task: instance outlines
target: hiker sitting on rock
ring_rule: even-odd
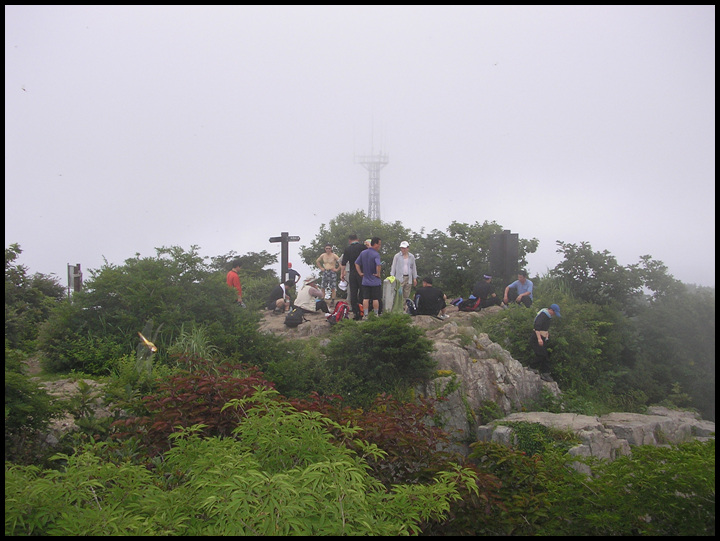
[[[441,290],[432,286],[433,278],[429,276],[422,279],[422,287],[418,288],[416,292],[415,302],[417,311],[417,315],[429,315],[439,317],[441,320],[450,317],[445,314],[446,308],[446,296]]]
[[[312,275],[305,279],[303,285],[298,292],[294,305],[299,308],[305,313],[314,313],[320,311],[327,313],[329,312],[328,306],[324,299],[324,292],[317,287],[317,279]]]

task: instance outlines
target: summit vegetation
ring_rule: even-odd
[[[121,265],[103,264],[71,296],[53,277],[30,273],[18,262],[22,249],[15,243],[5,249],[6,314],[5,325],[5,535],[715,535],[715,441],[633,448],[633,454],[606,464],[593,463],[591,477],[569,468],[561,433],[528,430],[530,440],[516,449],[475,442],[468,457],[449,452],[449,435],[434,422],[434,402],[416,397],[412,389],[438,375],[431,356],[432,342],[403,314],[384,314],[364,322],[346,321],[332,327],[327,339],[291,340],[257,332],[266,295],[278,281],[276,256],[266,252],[202,257],[198,247],[160,247],[152,257],[132,256]],[[509,309],[476,320],[475,325],[523,362],[530,358],[527,339],[536,310],[556,302],[564,317],[553,324],[552,371],[564,395],[536,407],[590,415],[622,410],[643,412],[649,404],[692,409],[714,421],[715,289],[679,283],[662,263],[645,254],[634,265],[621,266],[609,252],[557,241],[563,262],[543,276],[529,276],[535,285],[533,309]],[[328,241],[342,253],[349,233],[382,237],[385,273],[402,240],[409,240],[421,275],[433,275],[434,283],[450,296],[466,296],[479,276],[489,272],[490,236],[504,231],[498,223],[451,224],[446,231],[413,232],[396,223],[373,222],[361,212],[336,216],[300,254],[309,265]],[[242,258],[243,308],[224,281],[230,260]],[[65,401],[49,395],[44,384],[60,379],[77,381],[78,393]],[[49,444],[48,434],[59,419],[71,415],[77,428]],[[539,244],[536,239],[520,239],[520,267]],[[39,364],[39,374],[28,374],[27,364]],[[100,401],[111,413],[101,413],[93,406]],[[152,352],[138,332],[158,348]],[[499,295],[506,284],[495,280]]]

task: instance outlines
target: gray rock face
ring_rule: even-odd
[[[561,394],[557,383],[544,381],[535,373],[524,367],[500,346],[490,341],[486,334],[475,334],[472,327],[449,320],[444,322],[425,316],[417,316],[417,323],[426,327],[426,333],[435,343],[433,355],[438,364],[438,372],[441,376],[418,389],[419,394],[428,397],[442,397],[446,399],[436,407],[444,427],[459,440],[474,441],[478,418],[483,408],[492,407],[505,414],[525,408],[540,401],[543,391],[557,396]]]
[[[591,456],[612,461],[621,456],[631,454],[631,447],[638,445],[659,445],[685,442],[697,438],[707,439],[716,430],[713,422],[700,420],[695,413],[672,410],[659,407],[649,408],[648,414],[639,414],[622,412],[609,414],[600,417],[571,414],[558,414],[543,412],[515,413],[477,428],[478,441],[491,441],[513,446],[515,442],[515,436],[511,427],[499,424],[503,422],[522,422],[537,423],[552,428],[571,431],[577,435],[581,443],[568,451],[571,456]],[[578,469],[589,474],[589,468],[577,464]]]
[[[698,415],[692,412],[679,411],[661,407],[650,407],[647,414],[641,414],[622,412],[610,413],[599,418],[603,424],[614,432],[618,437],[626,440],[632,445],[659,445],[669,443],[677,443],[700,437],[707,438],[715,429],[715,423],[699,419]]]
[[[438,364],[440,376],[418,390],[423,396],[444,397],[438,408],[441,425],[454,436],[459,450],[464,450],[464,444],[474,441],[492,441],[512,446],[515,437],[512,428],[497,424],[501,421],[525,421],[575,433],[582,442],[568,452],[573,456],[590,456],[611,460],[631,453],[631,446],[647,444],[657,445],[687,441],[693,438],[708,438],[715,429],[713,422],[701,420],[697,414],[658,407],[650,408],[647,414],[613,413],[600,417],[566,413],[558,414],[531,411],[545,393],[560,397],[561,391],[556,383],[542,381],[538,374],[526,368],[499,345],[490,341],[486,334],[476,334],[471,324],[473,318],[482,317],[487,310],[477,313],[450,312],[451,318],[445,321],[425,316],[414,317],[414,323],[425,328],[427,336],[435,342],[434,357]],[[502,419],[479,427],[480,412],[491,404],[506,416]],[[588,467],[578,464],[577,469],[588,472]],[[511,413],[524,410],[531,410],[524,413]]]
[[[476,441],[494,441],[512,446],[515,437],[512,428],[497,424],[501,421],[525,421],[574,432],[582,442],[568,452],[574,456],[590,456],[611,460],[631,453],[631,446],[648,444],[657,445],[682,442],[694,438],[708,438],[715,429],[713,422],[701,420],[696,414],[658,407],[650,408],[647,414],[613,413],[600,417],[565,413],[557,414],[531,411],[546,393],[558,397],[562,394],[556,382],[543,382],[538,374],[526,368],[499,345],[491,341],[486,334],[477,333],[471,324],[474,319],[498,311],[500,307],[492,307],[478,312],[463,313],[449,307],[446,321],[428,316],[415,316],[412,324],[423,328],[435,346],[433,356],[438,365],[438,377],[417,389],[418,395],[444,398],[437,406],[438,423],[454,437],[456,451],[466,452],[468,443]],[[265,315],[260,330],[292,338],[304,338],[327,335],[331,327],[320,313],[308,315],[309,321],[294,329],[285,328],[282,316]],[[482,425],[482,412],[489,409],[506,416],[492,423]],[[585,466],[577,465],[578,469],[590,472]]]

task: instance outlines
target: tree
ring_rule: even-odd
[[[431,231],[426,237],[416,239],[417,252],[423,255],[418,259],[418,271],[421,276],[430,275],[437,279],[435,284],[449,294],[467,296],[482,275],[490,273],[490,249],[492,236],[503,232],[503,227],[495,222],[476,222],[472,225],[453,221],[447,229],[447,233],[436,230]],[[526,255],[535,252],[538,246],[538,239],[519,239],[518,254],[519,259],[518,263],[521,267],[527,264]]]
[[[14,263],[22,252],[19,244],[13,243],[5,251],[5,338],[8,346],[25,350],[33,349],[33,342],[37,336],[39,324],[46,320],[55,306],[64,299],[64,289],[55,278],[37,273],[29,277],[26,266]]]
[[[635,379],[634,384],[648,392],[652,401],[662,401],[670,396],[674,385],[679,385],[681,391],[687,398],[687,402],[674,405],[686,407],[692,406],[700,410],[706,419],[715,420],[715,294],[712,288],[692,288],[687,286],[681,291],[676,290],[659,298],[639,313],[635,320],[638,333],[639,349],[637,374],[644,376]]]
[[[620,306],[627,309],[631,307],[633,299],[641,294],[643,283],[642,275],[637,271],[637,265],[621,266],[614,257],[606,250],[602,252],[593,252],[590,243],[583,242],[579,245],[557,241],[559,247],[556,251],[564,254],[565,259],[550,272],[551,276],[559,276],[565,278],[571,289],[573,295],[580,300],[600,305],[605,305],[615,302]]]
[[[92,270],[83,290],[74,294],[72,304],[57,309],[41,329],[39,344],[50,369],[54,371],[79,370],[89,373],[107,374],[117,358],[124,354],[132,354],[139,341],[138,332],[158,333],[153,341],[158,348],[157,356],[159,360],[167,359],[167,350],[180,335],[183,328],[204,327],[209,341],[221,348],[221,353],[228,355],[239,353],[245,345],[237,340],[237,327],[252,323],[259,316],[245,317],[235,302],[236,297],[226,283],[226,270],[216,270],[199,255],[197,245],[187,251],[177,246],[156,248],[157,257],[129,257],[122,266],[105,263],[99,270]],[[259,303],[258,297],[265,299],[266,291],[253,291],[254,284],[242,284],[249,290],[246,299]],[[255,254],[247,260],[264,264],[273,258]],[[260,271],[250,267],[246,270],[259,276],[254,283],[264,283]]]
[[[302,261],[312,268],[316,268],[315,262],[318,256],[322,253],[326,244],[332,244],[337,254],[341,255],[348,244],[348,235],[357,234],[361,243],[367,238],[378,237],[382,238],[381,257],[384,267],[383,272],[385,276],[389,275],[392,258],[399,250],[400,243],[405,240],[413,243],[411,232],[399,222],[390,224],[379,220],[369,220],[363,211],[357,211],[353,213],[341,213],[330,221],[329,226],[322,224],[318,233],[309,246],[301,245],[300,250]]]

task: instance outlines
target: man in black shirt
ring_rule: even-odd
[[[492,276],[488,275],[484,275],[483,280],[476,283],[471,294],[475,297],[481,299],[480,308],[486,308],[493,305],[500,306],[501,304],[501,300],[492,289],[494,289],[491,284]]]
[[[551,320],[553,316],[561,317],[560,312],[560,307],[556,304],[551,304],[549,308],[540,310],[536,315],[533,326],[533,331],[530,338],[530,344],[535,355],[530,367],[540,372],[541,378],[545,381],[553,381],[550,372],[549,354],[547,350],[547,342],[549,338],[549,331]]]
[[[350,307],[353,312],[355,321],[361,319],[362,315],[359,307],[362,302],[362,289],[361,291],[362,278],[357,272],[355,265],[355,261],[361,252],[366,249],[365,245],[360,243],[356,234],[351,234],[349,237],[349,244],[344,252],[341,260],[340,277],[341,281],[346,280],[348,284],[348,298]],[[350,268],[349,275],[346,276],[346,267],[349,262]]]
[[[417,311],[417,315],[427,315],[436,316],[445,319],[449,317],[445,314],[446,302],[446,296],[441,290],[432,286],[433,280],[430,276],[423,278],[422,287],[418,288],[416,292],[415,301]]]

